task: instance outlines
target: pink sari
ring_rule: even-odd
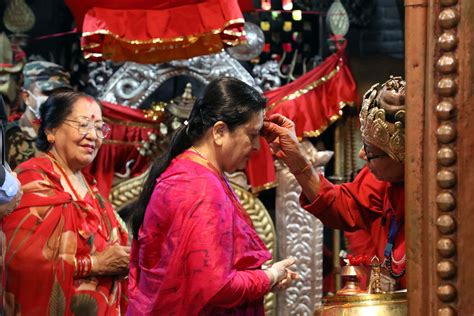
[[[264,273],[259,269],[263,263],[272,257],[256,233],[251,221],[227,182],[218,172],[193,153],[188,151],[173,160],[170,166],[160,177],[150,200],[143,225],[140,230],[138,240],[133,241],[129,283],[129,315],[263,315],[263,295],[269,291],[268,280],[257,287],[253,287],[248,299],[237,299],[223,307],[212,306],[212,302],[220,295],[224,295],[221,291],[240,271]],[[233,295],[226,291],[225,295]]]

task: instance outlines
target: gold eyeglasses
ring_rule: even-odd
[[[94,129],[97,137],[101,139],[102,139],[106,138],[109,134],[111,129],[110,128],[108,124],[103,122],[94,122],[90,120],[85,118],[80,118],[82,119],[75,120],[65,119],[64,121],[76,123],[77,124],[72,125],[68,124],[65,122],[63,123],[69,126],[77,128],[79,134],[84,136],[88,134],[92,129]]]

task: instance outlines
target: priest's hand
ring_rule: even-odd
[[[295,132],[295,125],[291,120],[280,114],[273,114],[264,121],[262,131],[262,135],[269,143],[275,156],[283,161],[289,168],[292,173],[297,174],[306,169],[309,164],[300,149],[300,145]]]

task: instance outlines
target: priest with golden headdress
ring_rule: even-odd
[[[285,162],[304,190],[300,198],[301,205],[308,211],[320,219],[326,226],[347,231],[363,231],[372,240],[367,240],[367,256],[376,255],[382,263],[383,280],[387,290],[393,289],[406,288],[405,272],[406,266],[405,234],[404,229],[404,173],[405,105],[406,83],[401,77],[391,77],[386,83],[373,85],[364,95],[360,118],[363,147],[360,154],[367,161],[366,165],[352,182],[339,185],[332,184],[322,175],[317,174],[300,150],[294,131],[294,123],[280,115],[272,115],[264,125],[264,134],[273,147],[275,155]]]

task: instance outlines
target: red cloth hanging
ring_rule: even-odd
[[[97,181],[97,185],[101,194],[108,197],[111,190],[114,173],[125,173],[125,165],[127,161],[134,160],[130,170],[130,177],[134,177],[139,175],[146,171],[151,162],[150,156],[142,156],[137,149],[141,144],[140,141],[148,141],[151,133],[159,136],[159,122],[153,120],[145,117],[142,110],[130,108],[102,101],[102,106],[104,120],[111,126],[111,133],[104,142],[92,164],[83,170],[94,177]]]
[[[250,12],[255,11],[255,9],[254,5],[253,0],[238,0],[241,11],[247,13],[245,12]]]
[[[341,117],[343,106],[355,104],[358,100],[358,96],[356,84],[347,62],[343,46],[339,51],[329,57],[319,65],[294,81],[276,89],[264,93],[268,100],[267,105],[267,116],[276,113],[280,113],[295,122],[297,137],[317,137],[332,123]],[[257,192],[276,185],[276,178],[273,166],[273,158],[268,146],[262,145],[262,149],[252,157],[247,166],[247,175],[253,192]]]
[[[237,0],[171,0],[167,1],[137,0],[109,1],[103,0],[65,0],[74,15],[78,26],[82,31],[81,45],[86,59],[95,60],[110,59],[116,61],[133,61],[141,63],[156,63],[173,60],[190,58],[196,56],[220,52],[226,46],[234,46],[240,44],[243,37],[241,32],[244,22]]]
[[[353,104],[357,102],[358,96],[356,84],[351,72],[347,64],[347,59],[343,52],[339,52],[330,56],[318,66],[294,81],[279,88],[264,93],[268,99],[267,108],[267,115],[279,113],[291,119],[296,124],[296,132],[298,137],[315,137],[320,135],[327,127],[341,116],[341,110],[344,106]]]

